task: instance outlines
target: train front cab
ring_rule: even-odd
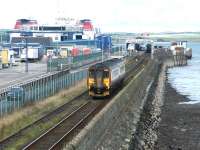
[[[110,94],[110,86],[111,82],[110,71],[108,68],[96,68],[94,69],[89,69],[88,74],[88,85],[89,95],[93,97],[102,97],[109,96]]]

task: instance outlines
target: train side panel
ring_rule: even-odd
[[[118,64],[112,68],[111,69],[111,81],[110,88],[113,90],[116,88],[121,84],[122,84],[123,81],[125,77],[125,64],[123,61],[122,63]]]

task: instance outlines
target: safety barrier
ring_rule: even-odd
[[[47,72],[59,71],[61,70],[59,70],[62,65],[65,65],[70,63],[70,59],[68,58],[57,58],[53,59],[49,59],[47,63]]]
[[[171,50],[167,49],[158,49],[153,51],[155,52],[152,54],[153,58],[157,58],[159,60],[163,62],[165,60],[169,60],[173,62],[173,66],[175,67],[176,66],[183,66],[187,65],[187,57],[183,54],[185,53],[176,53],[176,55],[173,54]]]
[[[101,60],[102,54],[101,52],[97,52],[99,53],[94,53],[87,55],[82,55],[74,57],[61,58],[49,59],[47,63],[47,72],[58,71],[62,71],[59,69],[63,67],[61,66],[65,66],[67,65],[71,67],[69,68],[76,68],[81,66],[86,65],[93,62]]]
[[[73,73],[70,73],[69,70],[65,70],[58,72],[54,73],[45,75],[35,79],[25,82],[26,83],[17,84],[7,88],[0,91],[0,117],[1,117],[15,110],[22,108],[22,107],[33,103],[44,99],[55,94],[61,90],[65,88],[68,88],[75,85],[77,83],[86,78],[87,74],[87,71],[85,70]]]

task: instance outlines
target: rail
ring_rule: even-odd
[[[24,150],[28,150],[43,149],[43,150],[48,149],[52,149],[56,146],[58,145],[59,141],[69,134],[70,133],[78,126],[90,115],[96,110],[100,103],[88,101],[87,103],[81,106],[76,110],[67,116],[57,124],[42,135],[22,149]]]
[[[6,147],[24,136],[28,135],[28,132],[33,129],[38,127],[39,126],[46,124],[47,124],[56,118],[61,118],[60,120],[65,116],[68,114],[69,114],[75,110],[80,106],[83,104],[85,104],[85,101],[88,100],[87,91],[86,91],[75,97],[73,99],[66,103],[60,106],[54,110],[43,116],[39,119],[32,123],[19,130],[15,133],[14,133],[8,137],[0,141],[0,149],[2,149],[6,148]],[[41,130],[46,130],[45,128]]]

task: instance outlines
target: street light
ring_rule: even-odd
[[[101,43],[102,55],[102,63],[103,61],[103,51],[104,39],[102,35],[101,37]]]
[[[109,50],[109,57],[110,59],[112,49],[111,38],[109,35],[109,44],[108,42],[109,46],[108,44]]]
[[[22,39],[23,46],[25,42],[25,72],[28,72],[28,53],[27,42],[27,38],[25,36],[23,40]]]
[[[31,35],[29,34],[33,34],[30,32],[24,31],[26,32],[22,32],[21,35],[21,36],[25,38],[21,41],[24,43],[25,43],[26,52],[25,56],[26,54],[25,58],[26,56],[25,62],[26,60],[25,65],[25,72],[28,72],[28,45],[27,47],[28,44],[27,39],[28,41],[27,37]]]

